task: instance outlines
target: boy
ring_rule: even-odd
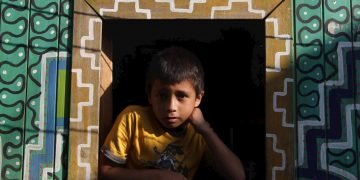
[[[204,89],[203,70],[200,62],[195,55],[185,49],[177,47],[170,47],[159,52],[150,63],[147,74],[146,85],[146,90],[150,107],[134,106],[129,106],[122,111],[118,117],[112,129],[108,135],[102,148],[100,170],[105,179],[193,179],[200,162],[203,158],[211,160],[214,164],[215,169],[224,177],[228,179],[245,179],[245,174],[241,161],[226,146],[218,137],[204,118],[201,111],[198,107],[204,94]]]

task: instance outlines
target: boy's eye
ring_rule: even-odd
[[[186,96],[188,95],[182,92],[178,93],[176,93],[176,97],[179,99],[183,99],[189,96]]]
[[[166,99],[168,95],[165,93],[159,93],[158,96],[162,99]]]
[[[177,95],[177,97],[181,99],[185,98],[185,95]]]

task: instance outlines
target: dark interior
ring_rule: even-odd
[[[113,118],[129,104],[136,104],[147,105],[147,100],[144,87],[145,75],[145,70],[152,55],[160,49],[173,45],[185,47],[195,53],[203,63],[205,74],[205,95],[200,106],[205,116],[217,133],[230,148],[238,155],[245,165],[247,175],[247,179],[265,179],[265,101],[264,97],[265,65],[265,24],[263,20],[105,20],[103,26],[108,37],[112,37],[113,45],[112,59],[113,63]],[[197,179],[220,179],[213,171],[205,167],[201,167]]]

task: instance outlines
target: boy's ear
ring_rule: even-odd
[[[195,100],[195,107],[198,107],[200,105],[202,98],[204,95],[204,91],[201,91],[197,96]]]

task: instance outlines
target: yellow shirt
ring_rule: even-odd
[[[139,169],[148,168],[156,168],[167,169],[181,173],[189,179],[193,178],[201,160],[205,150],[206,144],[202,136],[196,132],[192,125],[188,125],[185,133],[179,137],[175,137],[164,131],[157,121],[152,111],[151,107],[133,106],[129,106],[123,110],[117,118],[102,147],[102,151],[108,158],[117,163],[124,164],[129,168]]]

